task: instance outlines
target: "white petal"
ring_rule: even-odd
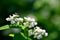
[[[33,18],[30,19],[32,20],[30,21],[35,22],[35,19]]]
[[[42,37],[42,35],[38,35],[37,38],[37,39],[41,39]]]
[[[15,21],[11,21],[11,24],[15,24]]]
[[[45,31],[47,30],[42,30],[43,33],[47,32]]]
[[[23,18],[16,18],[15,21],[23,22]]]
[[[19,17],[19,15],[13,14],[12,18],[13,17]]]
[[[45,36],[48,36],[48,33],[45,33]]]
[[[10,21],[10,18],[6,18],[7,21]]]
[[[28,23],[29,24],[28,22],[24,22],[23,25],[27,27],[28,25],[29,27]]]
[[[37,25],[37,22],[34,22],[35,25]]]

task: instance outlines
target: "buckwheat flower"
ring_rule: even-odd
[[[41,34],[42,31],[43,30],[38,27],[35,27],[34,30],[34,38],[38,37],[36,36],[40,34]]]
[[[31,22],[30,24],[35,26],[36,24],[37,26],[37,22]]]
[[[37,36],[37,39],[41,39],[42,37],[41,33],[40,35]]]
[[[40,27],[36,26],[34,29],[34,38],[41,39],[43,36],[43,34],[46,38],[48,36],[48,32],[47,34],[46,30],[41,29]]]
[[[45,37],[49,36],[48,35],[48,33],[45,33]]]
[[[10,17],[6,18],[7,21],[11,21],[15,19],[13,17],[9,18]]]
[[[37,33],[41,33],[42,31],[43,30],[38,27],[35,27],[34,30],[35,34],[37,31]]]
[[[35,26],[33,22],[31,22],[29,26],[29,28],[31,28]]]
[[[17,23],[13,20],[12,19],[11,24],[14,24]]]
[[[6,18],[7,22],[8,21],[12,20],[10,18]]]
[[[35,26],[36,24],[37,26],[37,22],[31,22],[29,26],[29,28],[31,28]]]
[[[29,22],[25,22],[22,24],[26,27],[30,26],[29,25]]]
[[[46,34],[46,30],[42,30],[42,33],[40,34],[44,35],[45,32]]]
[[[20,25],[23,21],[23,18],[15,18],[16,24],[16,25]]]
[[[15,21],[22,22],[23,22],[23,18],[16,18]]]
[[[14,18],[14,17],[10,15],[9,16],[10,21],[15,19]]]
[[[35,19],[30,17],[24,17],[25,21],[30,22],[36,21],[35,20]]]
[[[35,33],[34,31],[34,38],[37,38],[38,33]]]
[[[30,19],[32,20],[30,21],[35,22],[35,19],[33,18]]]
[[[12,17],[19,17],[19,15],[15,14],[14,13]]]
[[[25,21],[30,22],[31,18],[29,17],[24,17]]]
[[[33,29],[39,29],[41,28],[37,26]]]
[[[32,29],[28,30],[28,36],[32,36],[34,34]]]
[[[34,25],[37,25],[37,22],[34,22]]]

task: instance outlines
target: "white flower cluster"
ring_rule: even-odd
[[[10,15],[7,19],[6,17],[6,20],[11,22],[11,24],[15,24],[18,25],[22,23],[25,27],[27,27],[31,28],[35,26],[36,24],[37,26],[37,23],[34,18],[29,17],[19,18],[19,15],[13,14],[13,16]]]
[[[24,17],[25,22],[24,23],[23,22],[24,26],[31,28],[35,26],[36,24],[37,26],[37,23],[34,18],[28,17]]]
[[[10,15],[8,18],[6,18],[6,20],[11,22],[11,24],[21,25],[20,24],[24,26],[29,28],[32,28],[28,30],[28,34],[29,36],[32,36],[33,34],[34,38],[37,38],[38,39],[42,38],[43,36],[48,36],[48,33],[46,32],[46,30],[44,30],[38,27],[38,26],[36,26],[37,24],[36,20],[34,18],[31,17],[24,17],[24,18],[20,18],[19,15],[13,14],[13,16]],[[33,27],[34,29],[32,29]],[[36,27],[35,26],[36,26]]]
[[[19,15],[13,14],[13,16],[10,15],[7,19],[6,17],[6,20],[11,22],[11,24],[14,24],[19,25],[19,23],[23,22],[23,18],[19,18],[18,19]]]
[[[30,36],[32,36],[33,34],[34,38],[40,39],[44,36],[47,37],[48,36],[48,32],[47,34],[46,30],[41,29],[41,28],[37,26],[33,29],[28,30],[29,37]]]

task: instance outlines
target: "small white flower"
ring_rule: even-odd
[[[38,35],[37,38],[37,39],[41,39],[42,37],[42,35]]]
[[[34,34],[32,29],[28,30],[28,35],[30,36]]]
[[[26,28],[27,26],[28,28],[29,24],[28,22],[24,22],[23,24]]]
[[[7,21],[11,21],[15,19],[10,15],[10,17],[6,18]]]
[[[13,16],[9,15],[10,18]]]
[[[45,33],[46,38],[48,35],[48,33]]]
[[[12,17],[10,18],[6,18],[7,21],[11,21],[15,19]]]
[[[11,23],[11,24],[15,24],[16,22],[12,20]]]
[[[33,22],[31,22],[29,26],[29,28],[31,28],[35,26]]]
[[[38,35],[40,34],[36,32],[36,34],[34,31],[34,38],[37,38],[37,34]]]
[[[42,30],[43,33],[47,32],[45,31],[47,30]]]
[[[10,21],[10,18],[6,18],[7,21]]]
[[[30,22],[31,18],[29,17],[24,17],[25,21]]]
[[[29,28],[31,28],[35,26],[36,25],[38,24],[35,22],[31,22],[29,26]]]
[[[46,34],[46,30],[42,30],[42,33],[40,34],[44,35],[45,32]]]
[[[19,15],[13,14],[12,18],[13,17],[19,17]]]
[[[39,29],[41,28],[37,26],[33,29]]]
[[[40,28],[39,27],[35,27],[34,30],[34,32],[40,32]]]
[[[34,29],[34,33],[37,33],[37,35],[42,33],[42,29],[38,28],[40,27],[35,27]]]
[[[46,36],[48,36],[48,33],[45,32],[47,31],[39,28],[41,27],[36,26],[34,29],[34,38],[41,39],[43,35]]]
[[[34,18],[28,17],[24,17],[25,21],[30,22],[34,22],[36,20]]]
[[[15,21],[23,22],[23,18],[16,18]]]
[[[35,22],[35,19],[33,18],[30,19],[32,20],[30,21]]]
[[[34,33],[34,38],[37,38],[37,35],[40,33]]]
[[[34,22],[34,25],[37,25],[37,22]]]

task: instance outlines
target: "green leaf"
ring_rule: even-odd
[[[9,25],[5,25],[5,26],[0,27],[0,31],[1,30],[9,29]]]

